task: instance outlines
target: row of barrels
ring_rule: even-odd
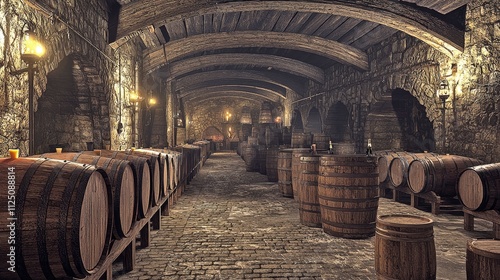
[[[442,155],[431,153],[416,153],[387,151],[375,152],[379,157],[379,177],[380,183],[389,183],[396,188],[401,187],[407,187],[416,194],[429,192],[433,192],[440,196],[447,197],[452,197],[457,196],[463,206],[473,211],[500,210],[500,163],[496,163],[484,164],[479,160],[472,158],[456,155]]]
[[[94,273],[106,259],[113,241],[129,237],[136,222],[147,217],[151,208],[159,204],[188,177],[186,169],[181,168],[193,157],[174,150],[162,149],[137,149],[126,151],[99,150],[71,153],[50,153],[17,159],[5,158],[0,159],[0,168],[3,172],[7,171],[7,176],[0,176],[0,185],[6,186],[6,191],[0,193],[0,203],[6,206],[0,212],[0,219],[10,222],[11,227],[1,227],[0,232],[0,279],[37,279],[41,277],[49,279],[70,277],[83,278]]]

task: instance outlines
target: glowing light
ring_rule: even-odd
[[[36,56],[40,58],[41,57],[45,54],[45,47],[41,44],[43,43],[39,42],[36,36],[33,32],[29,31],[28,31],[24,33],[23,46],[23,55],[32,55]]]
[[[149,104],[152,106],[157,104],[157,100],[154,98],[150,98],[149,100]]]

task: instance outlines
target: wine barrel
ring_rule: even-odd
[[[332,154],[337,155],[342,155],[355,154],[355,145],[354,143],[346,142],[342,142],[338,143],[333,143],[333,147]]]
[[[374,235],[378,202],[378,181],[377,162],[376,157],[368,157],[364,155],[327,155],[321,157],[320,163],[318,183],[318,192],[322,221],[322,226],[325,233],[335,236],[347,238],[366,238]]]
[[[148,211],[151,207],[151,188],[152,190],[151,175],[150,160],[146,158],[135,156],[122,152],[116,152],[108,150],[97,150],[93,151],[87,151],[81,152],[84,154],[97,155],[110,158],[130,161],[134,165],[136,172],[137,176],[138,198],[138,219],[145,218]]]
[[[406,153],[392,159],[389,166],[389,176],[391,184],[396,187],[408,187],[408,168],[411,163],[415,160],[426,157],[426,156],[430,156],[435,155],[428,153]]]
[[[278,173],[278,186],[280,191],[284,197],[289,197],[293,198],[292,177],[292,149],[280,149],[278,155],[277,171]]]
[[[257,171],[259,170],[258,163],[258,154],[257,146],[251,145],[249,145],[245,148],[244,153],[246,171],[251,172]]]
[[[0,192],[0,203],[9,207],[9,211],[0,211],[0,219],[10,223],[13,227],[0,226],[0,279],[13,279],[15,274],[7,270],[11,246],[15,247],[15,270],[21,279],[43,279],[83,278],[92,274],[104,261],[108,253],[111,241],[113,212],[112,208],[111,191],[108,176],[104,170],[95,166],[60,160],[40,158],[20,158],[13,159],[0,159],[0,169],[7,172],[4,176],[0,176],[0,184],[9,190]],[[15,235],[16,244],[7,244],[8,236]],[[15,196],[15,206],[9,201],[14,201],[10,196]]]
[[[108,176],[111,184],[114,218],[113,237],[118,240],[124,237],[128,237],[135,221],[137,217],[137,212],[138,202],[136,198],[138,196],[137,177],[134,165],[129,161],[97,156],[83,153],[48,153],[39,155],[33,157],[47,158],[65,160],[86,164],[90,164],[100,168],[104,169]]]
[[[301,156],[310,155],[311,153],[309,148],[293,148],[292,151],[292,167],[291,165],[292,171],[292,190],[293,196],[296,201],[298,201],[298,179],[300,175],[301,172],[300,167],[300,158]]]
[[[127,152],[132,155],[148,158],[146,157],[150,157],[151,167],[153,171],[152,174],[152,183],[153,181],[151,194],[152,200],[152,205],[155,206],[159,204],[162,194],[164,187],[164,178],[168,176],[167,171],[167,167],[165,164],[164,154],[163,156],[161,152],[151,150],[139,149],[135,149]]]
[[[493,279],[500,279],[500,240],[478,239],[480,240],[470,240],[467,242],[466,261],[466,271],[467,279]]]
[[[267,148],[266,159],[266,172],[268,179],[269,182],[278,182],[278,169],[277,171],[278,163],[278,155],[279,149],[277,148],[269,148],[268,150]]]
[[[241,144],[241,155],[240,155],[243,160],[245,160],[245,154],[244,152],[247,146],[248,146],[248,142],[246,141],[240,142]]]
[[[436,253],[433,232],[433,221],[428,218],[409,215],[396,214],[392,215],[385,215],[377,217],[375,241],[375,267],[378,279],[436,279]]]
[[[454,155],[433,155],[413,161],[408,168],[408,181],[410,189],[415,193],[423,193],[432,191],[440,196],[447,197],[452,197],[456,195],[456,186],[458,179],[460,173],[469,167],[481,164],[481,161],[471,158]]]
[[[457,195],[463,206],[471,210],[475,211],[500,210],[500,163],[495,163],[491,164],[487,164],[470,167],[464,170],[459,176],[457,187]]]
[[[389,181],[389,169],[391,161],[395,158],[408,154],[408,152],[400,151],[384,150],[382,151],[376,151],[375,150],[374,155],[378,157],[379,180],[379,184],[385,183]]]
[[[312,138],[310,133],[305,133],[293,132],[291,138],[291,147],[294,148],[310,148],[310,147],[312,143]]]
[[[312,137],[312,143],[316,144],[316,148],[318,151],[322,151],[330,149],[329,148],[330,137],[331,136],[320,133],[314,133]]]
[[[304,225],[312,227],[322,227],[320,205],[318,195],[318,178],[320,161],[321,155],[309,155],[300,157],[300,168],[301,172],[298,179],[298,190],[299,212],[300,222]]]
[[[267,174],[266,164],[267,150],[266,146],[262,145],[258,145],[257,148],[257,153],[259,168],[259,173],[265,175]]]

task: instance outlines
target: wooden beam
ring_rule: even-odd
[[[351,65],[359,69],[368,70],[369,66],[368,61],[368,57],[366,53],[355,48],[338,42],[318,37],[301,34],[290,33],[255,31],[238,31],[236,32],[224,32],[218,33],[202,34],[181,39],[170,42],[165,45],[166,58],[167,62],[178,60],[184,57],[212,50],[232,48],[259,47],[279,48],[303,51],[319,55],[346,64]],[[151,71],[165,63],[158,64],[158,57],[163,56],[163,47],[152,49],[144,55],[144,64],[147,71]]]
[[[230,79],[226,77],[220,77],[218,78],[201,81],[192,79],[190,84],[182,88],[175,86],[176,92],[185,92],[202,88],[206,88],[214,86],[245,86],[264,89],[269,90],[273,92],[278,93],[286,99],[286,89],[282,87],[272,83],[268,83],[263,81],[243,78]]]
[[[332,0],[327,3],[319,3],[315,1],[230,1],[223,3],[219,0],[185,0],[180,3],[174,0],[137,0],[121,7],[117,33],[118,41],[127,40],[127,36],[151,24],[157,26],[195,16],[207,14],[238,12],[264,10],[271,10],[318,13],[350,17],[375,22],[404,32],[425,42],[449,56],[455,56],[462,52],[464,47],[464,31],[460,30],[447,22],[428,12],[400,2],[388,0],[360,0],[356,1],[338,0]],[[119,42],[112,45],[122,44]]]
[[[176,90],[180,90],[181,91],[189,87],[194,83],[201,83],[212,80],[217,80],[222,78],[231,79],[246,79],[260,81],[276,85],[295,92],[302,94],[305,90],[304,84],[296,82],[296,79],[292,76],[283,75],[276,72],[269,71],[233,70],[215,70],[213,71],[208,71],[189,75],[175,80],[174,82]]]
[[[207,67],[218,66],[244,65],[265,68],[271,67],[274,70],[310,79],[319,83],[323,84],[325,80],[325,75],[323,70],[315,66],[296,60],[279,56],[259,54],[231,53],[220,54],[208,55],[186,59],[173,63],[169,64],[166,70],[167,76],[167,80],[171,80],[199,69]],[[144,69],[146,73],[150,73],[161,65],[162,61],[156,61],[156,65],[144,64]]]
[[[286,97],[278,93],[273,91],[266,88],[262,88],[253,86],[246,86],[242,85],[238,86],[232,85],[220,85],[218,86],[211,86],[203,88],[194,89],[189,91],[183,92],[179,94],[179,98],[185,98],[189,96],[198,96],[206,93],[221,92],[236,92],[257,94],[270,100],[277,101],[281,99],[286,99]]]
[[[209,93],[205,93],[199,96],[192,96],[184,100],[184,102],[192,104],[199,104],[207,101],[208,100],[217,99],[221,99],[234,98],[243,99],[259,103],[261,103],[264,101],[268,101],[277,102],[276,100],[267,98],[262,96],[258,94],[245,92],[213,92]]]

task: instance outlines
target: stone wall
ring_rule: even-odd
[[[399,33],[368,50],[370,70],[366,72],[361,72],[344,65],[335,66],[327,71],[327,83],[322,86],[310,84],[308,96],[312,96],[319,93],[317,97],[294,104],[300,111],[306,124],[309,110],[314,107],[318,108],[324,120],[329,108],[338,102],[345,104],[353,121],[352,134],[358,150],[362,151],[367,142],[365,134],[367,117],[376,103],[387,99],[394,91],[409,92],[415,99],[416,103],[424,106],[426,119],[432,124],[437,151],[476,157],[488,162],[497,160],[500,155],[500,134],[498,114],[500,74],[498,68],[500,57],[499,49],[500,21],[500,3],[496,1],[479,0],[470,2],[467,9],[466,35],[465,52],[458,57],[451,58],[441,53],[415,38]],[[442,124],[442,104],[436,93],[441,77],[445,77],[450,82],[450,96],[446,104],[445,131]],[[374,143],[374,148],[401,148],[387,145],[392,139],[388,138],[380,143]],[[453,63],[457,65],[456,75],[452,70]]]
[[[59,141],[72,142],[72,149],[86,148],[84,142],[90,141],[95,142],[97,147],[125,148],[132,143],[132,132],[130,128],[131,110],[124,102],[133,86],[135,74],[135,64],[140,58],[138,49],[133,41],[115,51],[108,46],[107,1],[94,0],[88,1],[22,1],[0,0],[0,66],[0,108],[0,154],[6,155],[8,148],[19,147],[22,155],[28,154],[28,79],[27,74],[12,75],[8,73],[27,67],[21,59],[21,35],[26,28],[36,32],[46,47],[46,55],[38,64],[38,70],[34,76],[35,112],[38,111],[38,102],[45,93],[49,74],[58,68],[63,60],[71,56],[77,56],[81,62],[74,65],[82,70],[84,82],[80,85],[88,89],[89,109],[95,111],[93,115],[80,112],[88,110],[77,105],[71,108],[75,114],[72,121],[55,111],[54,122],[65,121],[59,125],[53,122],[52,127],[68,127],[55,134],[63,137],[59,140],[51,134],[35,135],[39,142],[35,152],[47,151],[49,145]],[[121,93],[118,76],[119,54],[121,54],[122,76]],[[78,98],[83,98],[81,88],[75,87],[73,94]],[[124,131],[118,135],[117,129],[119,121],[124,124]],[[60,106],[63,102],[47,102],[49,108]],[[82,132],[80,128],[91,124],[89,131]],[[78,139],[70,134],[82,134]]]

